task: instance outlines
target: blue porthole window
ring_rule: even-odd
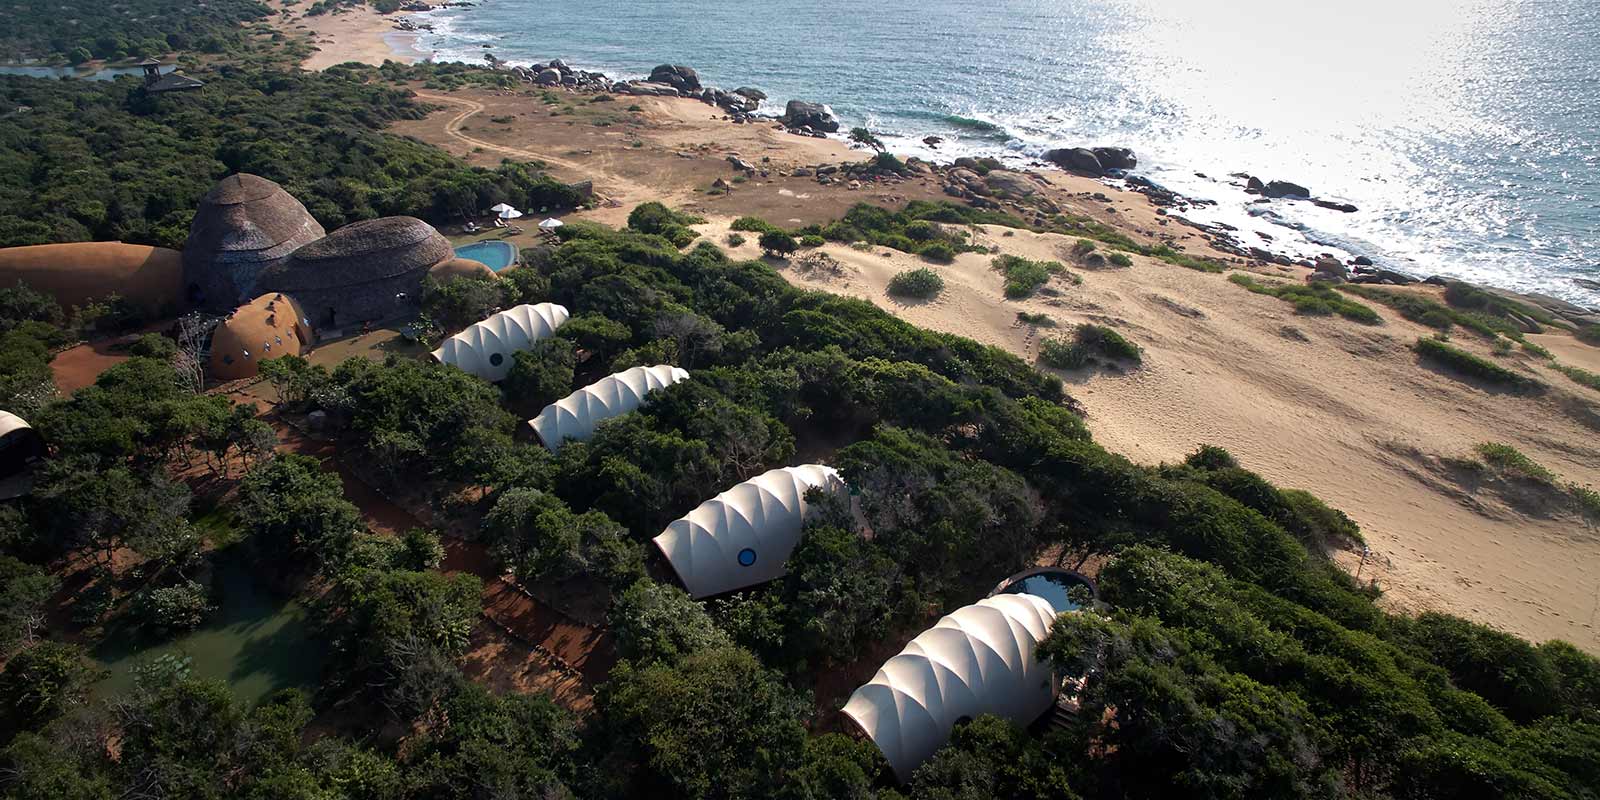
[[[756,552],[750,548],[743,548],[737,555],[739,565],[747,567],[752,566],[756,560]]]
[[[489,358],[489,363],[493,366],[498,367],[503,363],[504,359],[503,355],[499,353],[493,353]]]

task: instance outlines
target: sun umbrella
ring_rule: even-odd
[[[523,213],[514,208],[508,208],[499,212],[499,218],[503,220],[510,220],[519,218],[523,216]]]
[[[553,218],[549,218],[542,221],[539,225],[540,228],[546,230],[552,230],[563,226],[564,224],[561,220]]]
[[[494,206],[490,209],[493,213],[499,214],[508,211],[516,210],[513,207],[505,203],[501,203]]]

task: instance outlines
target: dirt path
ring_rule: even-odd
[[[498,144],[471,136],[461,131],[466,121],[485,110],[484,104],[473,100],[417,90],[418,97],[426,101],[454,106],[462,110],[448,121],[445,128],[446,135],[471,146],[519,159],[542,162],[568,171],[580,177],[586,176],[595,181],[597,194],[628,207],[658,196],[660,192],[612,172],[604,171],[545,153]]]

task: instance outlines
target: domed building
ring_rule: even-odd
[[[317,328],[332,328],[390,319],[417,308],[422,281],[432,268],[455,258],[452,246],[438,231],[423,221],[410,217],[387,217],[350,224],[296,250],[291,257],[264,269],[255,285],[258,292],[294,295]]]
[[[429,270],[429,277],[442,284],[447,283],[458,278],[478,278],[495,279],[499,276],[484,263],[471,259],[457,257],[435,266]]]
[[[183,253],[183,284],[190,303],[210,310],[223,311],[234,308],[256,294],[255,285],[262,272],[285,261],[297,249],[324,236],[325,231],[300,202],[273,181],[250,174],[235,174],[222,179],[200,202]]]
[[[16,247],[0,249],[0,288],[12,288],[20,284],[53,297],[65,312],[76,306],[84,306],[115,294],[152,314],[178,310],[183,304],[181,253],[170,249],[117,242],[82,242]]]
[[[314,341],[312,326],[295,299],[282,293],[264,294],[238,309],[214,328],[207,371],[210,378],[220,381],[230,381],[256,376],[260,361],[287,355],[300,355],[310,349]]]

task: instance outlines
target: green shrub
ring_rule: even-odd
[[[822,236],[813,234],[808,234],[801,237],[799,241],[800,246],[808,248],[820,247],[827,242]]]
[[[760,234],[780,230],[777,226],[772,225],[761,218],[750,216],[745,216],[737,219],[731,224],[730,229],[736,231]]]
[[[758,241],[762,250],[769,255],[784,256],[794,252],[798,247],[798,243],[794,237],[787,232],[777,229],[772,229],[761,234]]]
[[[1017,312],[1017,318],[1019,323],[1041,327],[1055,327],[1056,323],[1053,318],[1041,313]]]
[[[746,242],[746,238],[739,233],[730,233],[726,240],[728,245],[735,248],[743,246]]]
[[[1407,319],[1446,332],[1456,325],[1466,328],[1488,339],[1495,339],[1502,335],[1512,339],[1522,339],[1522,332],[1518,327],[1506,320],[1482,313],[1462,311],[1442,304],[1425,295],[1358,284],[1338,285],[1338,290],[1382,303],[1394,309]]]
[[[887,290],[890,295],[903,297],[928,298],[934,297],[944,289],[945,282],[938,274],[927,268],[918,268],[900,272],[890,280]]]
[[[1142,352],[1140,348],[1110,328],[1092,324],[1080,324],[1070,339],[1063,337],[1045,340],[1041,343],[1039,359],[1045,364],[1060,369],[1077,369],[1087,365],[1092,357],[1097,355],[1115,361],[1129,361],[1135,364],[1142,364]]]
[[[1278,298],[1290,303],[1295,307],[1297,313],[1311,315],[1328,315],[1335,314],[1365,324],[1381,324],[1381,318],[1370,307],[1348,300],[1325,284],[1292,284],[1277,282],[1260,282],[1243,273],[1235,273],[1229,276],[1229,281],[1254,293]]]
[[[1420,357],[1452,370],[1495,384],[1512,388],[1521,391],[1538,391],[1544,387],[1540,382],[1456,347],[1438,338],[1421,338],[1414,347]]]
[[[1007,298],[1020,299],[1030,296],[1046,283],[1053,275],[1066,276],[1074,283],[1082,282],[1075,276],[1071,275],[1061,263],[1052,261],[1034,261],[1011,255],[1003,255],[995,258],[992,263],[992,269],[1001,272],[1005,279],[1004,293]]]
[[[956,254],[955,249],[947,243],[939,241],[923,246],[919,252],[922,258],[937,263],[947,264],[954,261]]]
[[[1580,368],[1561,364],[1555,364],[1551,366],[1575,382],[1594,390],[1600,391],[1600,375]]]
[[[1557,479],[1554,473],[1531,459],[1511,445],[1485,442],[1476,446],[1475,451],[1484,463],[1502,472],[1509,473],[1542,483],[1555,484]]]
[[[1107,258],[1112,265],[1119,267],[1131,267],[1133,262],[1131,258],[1124,253],[1111,253]]]
[[[1591,324],[1579,328],[1575,333],[1576,338],[1588,344],[1596,346],[1600,346],[1600,324]]]

